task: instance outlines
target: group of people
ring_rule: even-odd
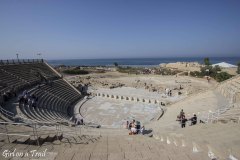
[[[129,123],[129,121],[126,122],[126,128],[130,130],[129,136],[130,135],[134,135],[139,133],[144,134],[145,128],[143,125],[141,128],[140,122],[136,121],[133,119],[132,122]]]
[[[196,114],[192,115],[194,116],[192,117],[188,119],[187,119],[183,110],[183,108],[180,112],[180,113],[177,117],[177,121],[179,121],[181,125],[182,128],[185,128],[186,127],[186,123],[187,121],[191,121],[191,124],[189,125],[196,125],[197,123],[197,118]]]
[[[166,95],[171,97],[172,95],[172,89],[171,91],[168,87],[167,89],[166,87],[165,92]]]
[[[17,96],[16,90],[14,87],[6,91],[2,92],[0,92],[0,105],[4,105],[4,103],[8,101],[10,99]]]
[[[22,94],[23,95],[20,95],[18,99],[19,105],[23,104],[25,105],[29,105],[30,107],[34,107],[34,109],[37,105],[38,99],[39,98],[35,96],[35,94],[30,95],[30,93],[26,90],[24,90]]]
[[[77,117],[75,118],[71,117],[70,120],[71,122],[72,120],[75,124],[76,125],[85,125],[85,124],[82,117]]]

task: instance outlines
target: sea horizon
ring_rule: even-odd
[[[163,57],[161,58],[104,58],[84,59],[52,59],[46,60],[48,63],[54,66],[64,65],[69,66],[113,66],[114,61],[115,62],[120,66],[157,66],[162,63],[186,62],[197,62],[201,64],[203,64],[203,59],[206,57]],[[229,63],[235,65],[239,62],[240,62],[240,57],[208,57],[210,60],[211,64],[213,64],[223,62]]]

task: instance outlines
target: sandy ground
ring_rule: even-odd
[[[164,92],[166,88],[168,88],[172,90],[176,93],[181,85],[183,89],[180,91],[184,94],[189,95],[193,93],[199,92],[215,85],[217,83],[213,80],[209,83],[208,84],[206,79],[197,78],[185,76],[172,76],[150,75],[132,75],[124,74],[117,72],[106,72],[108,73],[100,74],[92,74],[81,76],[74,76],[66,77],[70,82],[76,86],[76,85],[81,84],[87,84],[92,88],[90,89],[106,88],[114,88],[122,86],[129,87],[138,88],[142,88],[148,90],[152,92],[156,91],[157,92]]]

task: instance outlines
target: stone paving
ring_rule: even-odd
[[[161,109],[159,105],[155,104],[149,104],[134,102],[127,101],[123,102],[124,101],[108,99],[100,97],[94,97],[94,98],[88,101],[83,105],[81,109],[81,113],[86,121],[91,121],[98,122],[102,126],[115,128],[116,127],[121,127],[127,120],[131,120],[134,119],[141,121],[144,125],[144,123],[149,122],[156,116],[161,114]]]

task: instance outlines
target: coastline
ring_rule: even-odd
[[[134,58],[106,59],[72,59],[52,60],[47,60],[47,62],[53,66],[65,65],[68,66],[96,66],[94,67],[101,66],[106,66],[110,67],[115,65],[112,63],[117,62],[119,66],[142,67],[155,67],[162,63],[167,63],[186,62],[197,62],[201,64],[203,64],[203,59],[205,58],[193,57],[179,57],[174,58]],[[236,65],[240,60],[240,57],[210,57],[210,62],[213,64],[223,62],[225,62]]]

